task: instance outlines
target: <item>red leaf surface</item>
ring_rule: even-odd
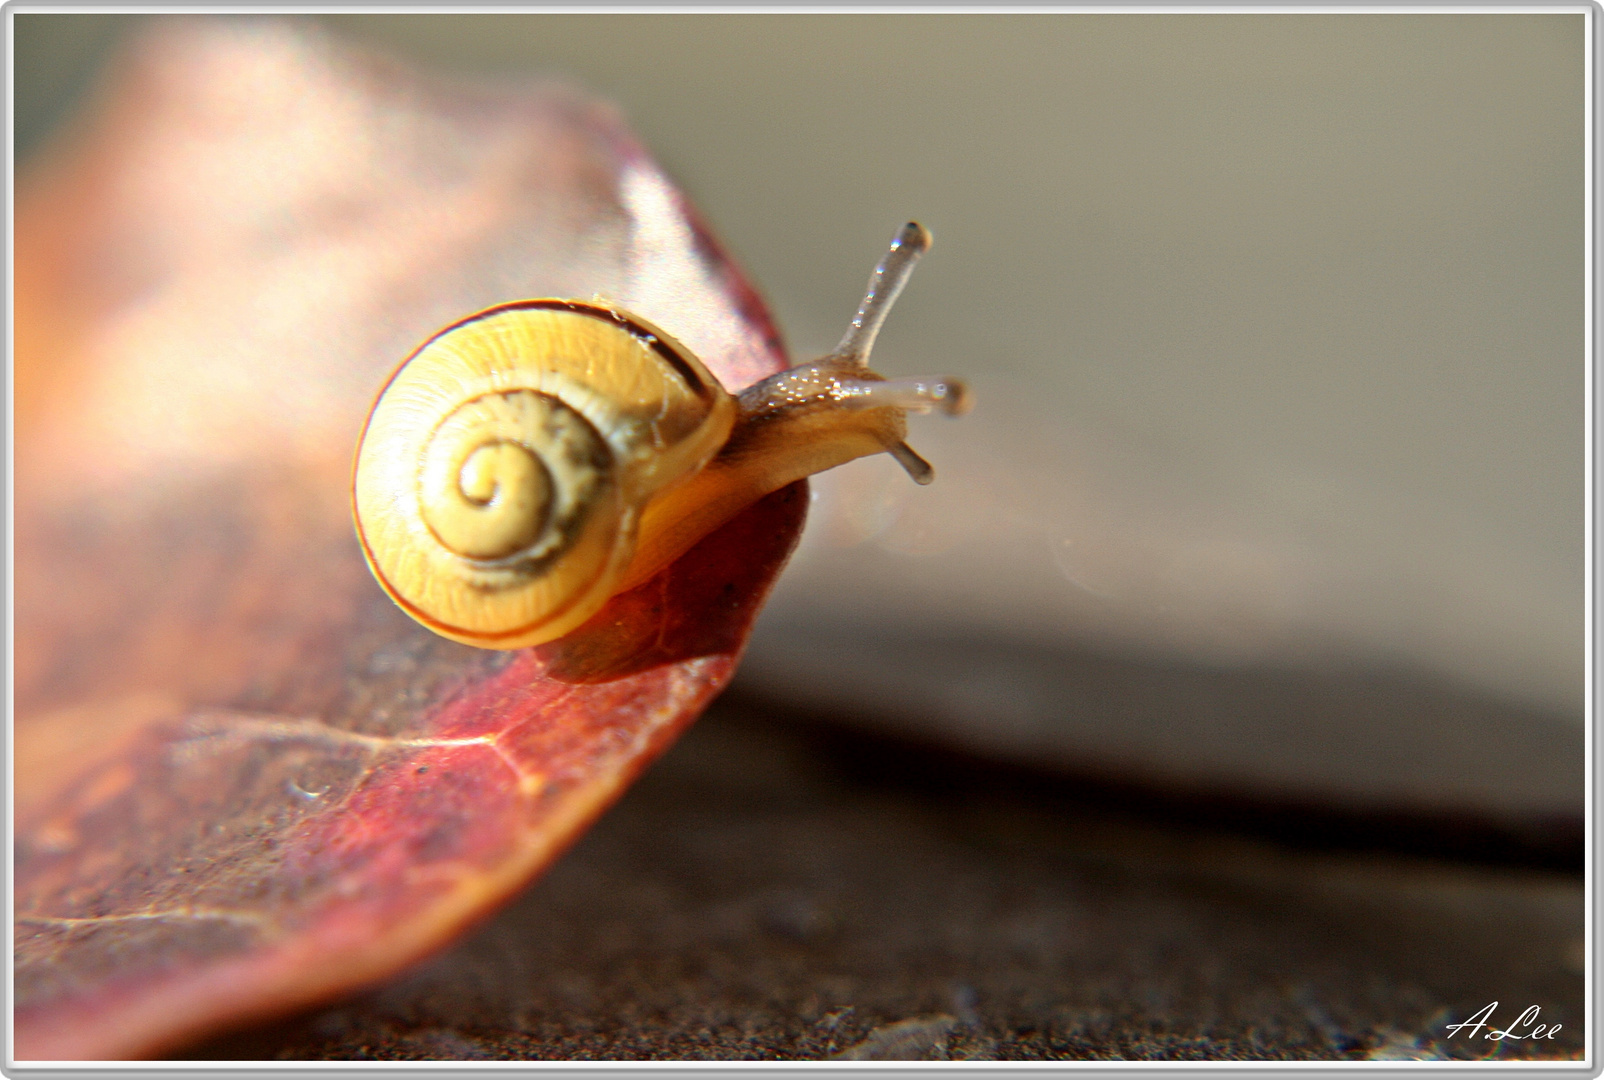
[[[386,599],[364,568],[349,519],[349,462],[372,394],[398,360],[441,323],[501,300],[544,295],[611,298],[677,335],[733,390],[784,366],[763,306],[609,108],[556,86],[487,88],[428,82],[287,23],[224,18],[167,24],[127,55],[89,120],[20,179],[16,207],[16,668],[15,1059],[93,1059],[147,1055],[245,1017],[274,1013],[385,975],[440,945],[547,865],[707,703],[729,678],[761,601],[800,530],[807,499],[800,484],[764,499],[567,638],[527,651],[493,654],[448,642],[415,625]]]

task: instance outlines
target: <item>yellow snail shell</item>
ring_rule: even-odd
[[[930,237],[912,223],[901,230],[837,352],[770,377],[734,397],[678,341],[639,317],[604,302],[542,299],[500,305],[466,318],[430,338],[394,372],[371,412],[358,449],[353,486],[355,526],[370,568],[390,596],[415,619],[446,637],[481,647],[511,649],[555,639],[587,621],[611,596],[644,580],[749,503],[791,481],[866,454],[889,451],[921,482],[929,482],[930,467],[903,443],[905,410],[963,410],[963,386],[951,380],[885,380],[866,368],[867,354],[887,310]]]

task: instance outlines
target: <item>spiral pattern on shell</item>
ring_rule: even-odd
[[[358,451],[353,493],[358,533],[370,565],[381,584],[411,615],[448,637],[480,646],[511,648],[559,637],[600,609],[629,562],[642,506],[659,488],[702,466],[722,445],[734,420],[734,402],[693,356],[652,326],[606,305],[561,301],[527,301],[489,309],[446,329],[426,343],[396,371],[373,408]]]
[[[612,456],[607,444],[584,417],[553,396],[528,389],[482,395],[459,406],[443,419],[425,444],[419,478],[419,508],[424,521],[440,545],[460,557],[480,575],[499,568],[528,574],[568,551],[590,512],[601,500],[601,489],[612,482]]]

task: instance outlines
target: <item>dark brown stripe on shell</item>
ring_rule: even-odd
[[[680,353],[651,330],[626,313],[609,307],[576,300],[548,299],[533,299],[502,303],[475,313],[443,328],[415,351],[419,352],[435,340],[463,326],[506,311],[525,310],[561,310],[613,323],[627,330],[643,344],[657,353],[684,381],[692,392],[705,401],[713,392]]]

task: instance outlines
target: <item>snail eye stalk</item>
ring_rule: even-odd
[[[872,273],[866,293],[842,340],[831,355],[855,360],[862,366],[866,366],[875,340],[893,304],[905,286],[919,260],[929,249],[933,241],[931,233],[916,222],[908,222],[894,236],[889,250]]]

